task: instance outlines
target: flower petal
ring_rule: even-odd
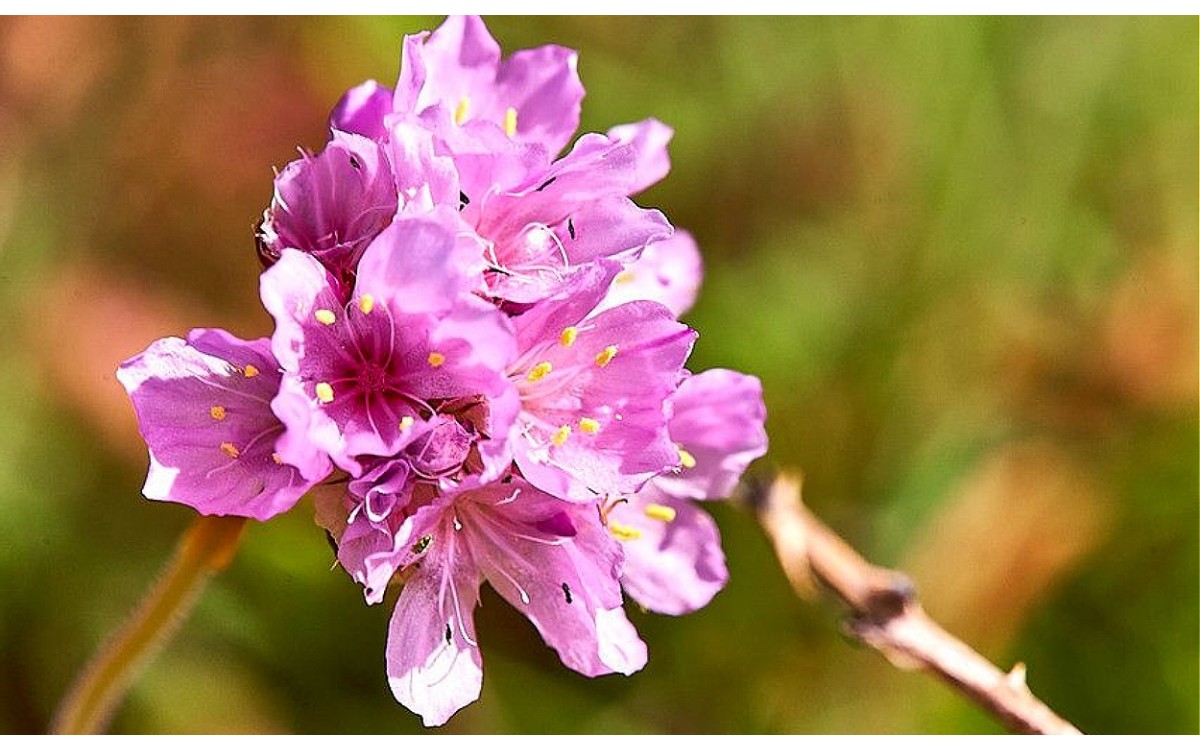
[[[491,485],[475,492],[457,504],[464,533],[470,537],[474,557],[487,580],[510,604],[527,616],[567,667],[589,676],[618,672],[630,674],[645,664],[645,647],[631,626],[622,623],[621,594],[617,578],[622,558],[620,545],[604,530],[594,507],[568,504],[518,480],[509,483]]]
[[[400,703],[422,716],[426,727],[444,724],[459,709],[478,699],[482,682],[482,661],[475,634],[472,611],[478,602],[479,578],[468,551],[451,534],[447,534],[443,546],[427,555],[420,569],[404,586],[391,618],[387,648],[387,675],[392,692]]]
[[[335,130],[357,134],[376,140],[382,140],[387,134],[384,124],[384,118],[392,112],[393,91],[373,80],[369,80],[350,89],[341,98],[330,115],[330,127]]]
[[[624,542],[625,562],[621,579],[625,592],[646,609],[668,615],[679,615],[694,611],[706,605],[727,582],[728,576],[718,530],[712,519],[689,501],[670,496],[657,487],[657,480],[653,480],[648,486],[608,512],[609,523],[626,531],[628,539]]]
[[[659,487],[672,495],[697,499],[722,499],[729,495],[749,464],[767,451],[767,439],[764,424],[766,414],[760,381],[755,377],[724,369],[713,369],[688,377],[680,386],[672,400],[673,414],[669,426],[671,438],[688,454],[677,475],[665,475],[655,480]]]
[[[280,381],[279,366],[271,355],[268,339],[246,342],[218,329],[192,330],[187,341],[176,338],[159,339],[144,352],[120,365],[116,376],[129,393],[150,453],[150,469],[144,491],[147,498],[184,503],[207,515],[235,515],[265,520],[289,509],[322,476],[306,481],[297,468],[277,461],[274,444],[284,428],[269,407]]]
[[[691,308],[697,297],[703,272],[701,256],[694,240],[689,233],[678,228],[670,238],[653,242],[646,246],[638,259],[628,264],[616,278],[600,306],[605,309],[636,300],[651,300],[665,305],[677,316],[681,316]]]

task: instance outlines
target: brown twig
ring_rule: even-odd
[[[779,476],[765,492],[755,498],[760,520],[772,542],[786,575],[798,594],[809,599],[815,591],[814,578],[824,584],[851,609],[848,624],[850,634],[883,654],[897,668],[931,672],[996,718],[1011,731],[1029,734],[1078,734],[1080,730],[1057,715],[1030,692],[1025,683],[1025,666],[1019,663],[1006,674],[932,620],[918,603],[915,588],[904,574],[872,565],[811,513],[802,502],[800,480],[786,474]]]

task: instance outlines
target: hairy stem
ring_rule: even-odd
[[[849,607],[848,632],[879,652],[895,666],[907,670],[922,669],[933,674],[994,717],[1011,731],[1029,734],[1079,734],[1079,730],[1035,697],[1025,684],[1025,665],[1018,663],[1006,674],[931,619],[917,601],[915,587],[904,574],[872,565],[809,511],[802,502],[799,479],[783,474],[765,492],[751,498],[788,579],[797,593],[808,599],[816,592],[815,579],[823,584]]]
[[[139,668],[165,643],[186,616],[211,575],[221,570],[229,563],[237,549],[247,519],[234,517],[199,516],[185,532],[173,557],[155,586],[151,589],[125,624],[96,654],[78,677],[61,703],[51,724],[51,732],[57,734],[92,734],[104,731]]]

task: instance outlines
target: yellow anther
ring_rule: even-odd
[[[284,463],[282,457],[279,453],[272,453],[271,456],[273,462],[278,465],[282,465]]]
[[[618,284],[627,284],[633,282],[637,275],[631,270],[622,270],[614,279],[614,282]]]
[[[224,442],[219,445],[221,451],[229,457],[235,459],[239,457],[240,453],[239,449],[233,444],[229,442]]]
[[[578,336],[578,329],[574,326],[570,326],[563,329],[560,335],[560,342],[562,346],[569,347],[574,344]]]
[[[615,345],[608,346],[595,357],[595,364],[600,367],[604,367],[608,365],[616,355],[618,350]]]
[[[336,320],[336,316],[333,311],[326,309],[319,309],[315,311],[314,316],[317,321],[325,325],[332,325]]]
[[[678,450],[680,462],[683,467],[689,469],[694,468],[697,464],[695,457],[689,452],[681,447]]]
[[[401,419],[399,423],[399,427],[401,431],[405,431],[411,428],[415,421],[412,416],[406,416]]]
[[[596,419],[585,417],[580,419],[579,423],[579,427],[581,431],[587,434],[596,434],[600,429],[600,424]]]
[[[517,109],[510,107],[506,109],[503,126],[506,135],[511,138],[517,133]]]
[[[227,414],[225,407],[219,405],[215,405],[210,407],[209,413],[212,419],[219,421],[222,421],[226,418]]]
[[[651,519],[665,523],[669,523],[675,520],[677,514],[675,509],[668,506],[651,503],[644,508],[644,515]]]
[[[441,366],[445,363],[446,359],[444,354],[435,351],[429,354],[427,360],[430,365],[436,368]]]
[[[563,425],[556,430],[551,439],[552,443],[556,446],[561,446],[565,444],[569,438],[571,433],[571,427],[568,425]]]
[[[256,377],[259,373],[259,369],[252,365],[248,364],[243,368],[243,373],[245,378],[251,378]]]
[[[363,294],[359,299],[358,307],[363,314],[370,314],[374,308],[375,304],[375,301],[373,296],[369,294]]]
[[[531,368],[527,375],[528,382],[536,382],[544,378],[552,371],[553,367],[549,361],[542,361]]]
[[[635,528],[614,522],[610,522],[608,526],[609,530],[613,537],[621,541],[633,541],[638,539],[642,536],[642,532]]]
[[[332,386],[326,382],[321,382],[316,384],[315,389],[315,393],[318,400],[322,403],[330,403],[334,398],[334,392]]]
[[[453,120],[455,125],[462,125],[467,119],[470,107],[470,101],[468,97],[464,96],[458,102],[453,114]]]

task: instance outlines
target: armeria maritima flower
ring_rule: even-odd
[[[766,443],[759,381],[724,369],[692,375],[684,368],[697,333],[676,319],[694,302],[702,270],[693,240],[631,197],[666,176],[671,129],[653,119],[574,137],[583,93],[573,51],[552,45],[504,57],[480,18],[451,18],[437,31],[405,38],[399,80],[393,89],[371,81],[350,89],[333,110],[329,142],[281,169],[256,237],[262,262],[261,298],[276,327],[270,339],[245,342],[220,331],[195,330],[186,341],[164,338],[121,366],[118,376],[129,392],[152,457],[145,495],[189,504],[200,512],[265,519],[289,509],[318,482],[334,489],[317,503],[318,519],[336,543],[338,562],[375,605],[392,585],[401,587],[388,631],[386,672],[395,697],[434,726],[480,695],[482,658],[472,614],[484,581],[526,617],[567,667],[586,675],[630,674],[646,664],[647,650],[623,611],[622,588],[648,610],[677,615],[702,607],[728,577],[715,524],[693,501],[724,497]]]

